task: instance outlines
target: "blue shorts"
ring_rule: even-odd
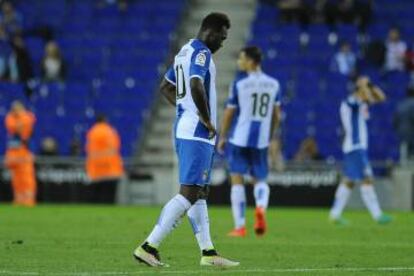
[[[240,174],[242,175],[249,174],[258,180],[266,180],[268,173],[268,148],[260,149],[245,147],[240,147],[235,145],[229,144],[228,160],[231,174]]]
[[[349,180],[354,181],[359,181],[363,180],[367,178],[371,178],[373,175],[371,166],[369,162],[368,155],[366,150],[355,150],[345,154],[344,158],[343,167],[344,174]]]
[[[211,169],[212,169],[215,147],[207,143],[193,140],[180,139],[176,138],[175,141],[175,147],[176,153],[178,157],[179,175],[179,181],[181,185],[197,185],[202,186],[206,185],[210,183]]]

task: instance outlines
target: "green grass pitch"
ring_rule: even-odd
[[[327,210],[319,209],[288,209],[282,208],[270,209],[268,213],[269,231],[264,238],[256,238],[252,232],[253,214],[252,210],[248,210],[249,236],[243,239],[225,237],[227,232],[231,229],[232,223],[230,208],[210,208],[211,231],[214,242],[221,255],[241,261],[240,267],[230,269],[204,268],[199,266],[199,250],[189,224],[186,219],[161,246],[160,250],[162,259],[170,264],[170,268],[154,269],[136,263],[131,256],[134,247],[145,238],[156,220],[160,211],[160,207],[125,207],[62,205],[43,205],[30,209],[12,207],[7,205],[0,205],[0,275],[148,275],[152,274],[197,275],[351,275],[414,275],[414,215],[410,213],[392,213],[395,219],[393,223],[387,226],[376,225],[370,218],[367,212],[359,211],[351,211],[344,213],[352,222],[351,226],[339,227],[329,224],[327,220]]]

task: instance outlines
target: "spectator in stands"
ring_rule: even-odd
[[[279,0],[277,3],[277,7],[278,7],[281,13],[281,17],[284,22],[291,23],[299,23],[302,25],[308,25],[310,20],[311,11],[310,8],[304,0]]]
[[[396,110],[394,117],[394,125],[399,136],[402,142],[406,144],[407,150],[408,155],[414,157],[414,87],[407,88],[407,98],[401,102],[399,104]]]
[[[57,156],[58,154],[58,146],[56,140],[52,137],[46,137],[42,140],[41,144],[40,155],[43,156]]]
[[[335,54],[331,63],[331,70],[335,72],[338,72],[344,75],[351,77],[355,75],[356,73],[356,56],[354,52],[352,51],[351,46],[348,41],[345,41],[341,43],[341,45],[339,51]]]
[[[23,18],[21,14],[15,10],[14,6],[13,5],[10,1],[4,1],[1,6],[0,22],[4,25],[7,32],[12,35],[21,33],[23,26]]]
[[[371,19],[372,9],[372,0],[338,0],[340,1],[332,0],[322,0],[320,1],[325,2],[324,7],[325,19],[326,23],[333,26],[339,23],[350,24],[356,24],[363,31],[369,23]]]
[[[0,24],[0,80],[5,81],[10,81],[10,75],[17,75],[17,66],[15,61],[16,60],[12,58],[13,54],[13,51],[10,45],[8,36],[5,30],[4,25]]]
[[[64,81],[65,77],[65,63],[62,57],[59,46],[55,42],[51,41],[46,44],[45,49],[45,53],[41,65],[41,71],[42,79],[47,82],[60,81]]]
[[[353,0],[347,0],[333,1],[327,0],[325,4],[325,18],[326,22],[330,25],[334,25],[340,22],[343,23],[349,23],[347,24],[353,23],[356,17],[356,13]]]
[[[300,147],[298,151],[295,155],[294,160],[300,162],[323,160],[323,158],[319,152],[319,149],[317,143],[313,137],[306,137],[301,143]]]
[[[398,28],[393,27],[389,31],[387,40],[385,44],[386,48],[385,61],[385,69],[387,72],[394,71],[403,71],[405,67],[405,56],[407,48],[406,44],[400,37],[400,32]]]
[[[91,194],[90,201],[98,203],[114,203],[115,199],[115,195],[118,183],[123,176],[124,172],[122,159],[120,153],[121,142],[117,131],[109,124],[104,116],[100,115],[97,118],[96,122],[88,132],[87,137],[86,151],[87,155],[86,168],[87,174],[91,182]]]
[[[25,83],[34,77],[33,76],[32,63],[29,52],[25,45],[23,38],[19,35],[15,35],[12,40],[11,43],[13,51],[12,60],[16,67],[16,70],[11,70],[10,79],[15,82],[20,82]]]

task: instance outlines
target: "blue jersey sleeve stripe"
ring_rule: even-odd
[[[166,80],[167,81],[172,84],[175,85],[176,85],[176,82],[175,82],[168,78],[168,76],[164,76],[164,77]]]
[[[235,106],[235,107],[239,106],[238,98],[237,81],[234,81],[230,88],[230,93],[229,97],[227,101],[227,106]]]
[[[191,57],[190,68],[189,73],[190,71],[190,78],[193,76],[199,76],[203,81],[209,69],[210,64],[211,56],[210,52],[206,49],[202,48],[198,48],[200,49],[195,49]]]
[[[176,78],[173,66],[171,66],[167,71],[164,77],[165,77],[166,80],[175,85],[176,83]]]
[[[192,76],[191,74],[189,78],[191,79],[194,78],[198,78],[202,80],[203,82],[205,78],[206,77],[196,74],[192,74]]]

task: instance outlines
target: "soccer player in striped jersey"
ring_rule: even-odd
[[[223,152],[225,145],[228,141],[229,152],[228,159],[231,177],[231,204],[235,227],[229,234],[229,236],[241,237],[246,235],[245,220],[246,199],[244,183],[244,176],[248,174],[254,178],[254,195],[256,204],[254,229],[257,235],[263,235],[266,230],[265,212],[268,206],[269,195],[270,191],[267,183],[268,167],[268,150],[269,142],[279,124],[280,112],[280,86],[278,81],[264,73],[261,69],[262,54],[259,48],[253,46],[242,49],[239,55],[238,64],[241,73],[231,85],[229,98],[227,103],[221,128],[221,138],[218,145],[218,149]],[[228,135],[234,117],[235,123],[233,131]]]
[[[208,188],[216,141],[216,70],[212,55],[221,48],[230,27],[230,21],[226,14],[218,13],[211,13],[203,19],[197,38],[191,40],[183,46],[175,57],[173,66],[168,70],[161,84],[160,90],[169,102],[176,107],[176,118],[174,130],[174,136],[175,148],[178,158],[180,190],[164,207],[154,228],[142,245],[138,246],[133,254],[137,260],[153,267],[166,266],[160,259],[158,248],[167,235],[179,224],[182,217],[187,214],[200,249],[201,255],[200,266],[238,266],[238,262],[231,261],[218,255],[211,241],[209,220],[206,201],[208,194]]]
[[[351,194],[352,189],[355,184],[360,184],[360,190],[363,201],[374,220],[381,224],[385,224],[391,222],[391,217],[383,213],[380,207],[373,184],[373,173],[369,162],[367,150],[368,148],[368,132],[367,121],[369,118],[369,105],[385,101],[386,97],[382,90],[371,83],[368,77],[362,76],[357,78],[353,93],[341,103],[340,110],[340,114],[342,125],[344,130],[343,151],[344,155],[343,166],[343,179],[338,187],[336,191],[334,202],[330,214],[330,220],[339,225],[344,225],[348,223],[341,215]]]

